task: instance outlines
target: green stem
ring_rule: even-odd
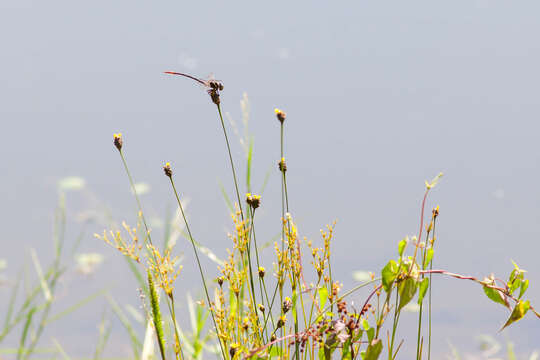
[[[226,359],[225,351],[224,351],[219,332],[215,318],[214,313],[211,308],[211,302],[208,291],[201,264],[196,245],[194,240],[182,205],[174,182],[171,175],[169,178],[179,207],[186,227],[187,232],[195,254],[196,260],[202,281],[203,284],[208,305],[212,318],[222,353],[223,359]]]
[[[397,325],[399,321],[400,313],[397,309],[398,309],[398,301],[399,295],[397,289],[396,292],[395,302],[394,311],[394,317],[392,329],[392,333],[390,345],[388,351],[388,359],[391,360],[393,359],[393,348],[395,340],[395,336],[397,328]]]
[[[180,353],[180,359],[184,359],[184,356],[182,346],[181,346],[177,326],[175,311],[175,303],[174,298],[172,293],[171,292],[170,296],[172,311],[173,325],[175,329],[175,335],[178,342]]]
[[[146,221],[140,199],[136,190],[135,183],[132,176],[126,161],[122,150],[120,148],[119,153],[123,164],[130,183],[131,188],[137,203],[139,211],[139,213],[144,225],[146,233],[145,242],[147,238],[149,244],[154,247],[151,237],[149,228]],[[170,303],[170,299],[167,297],[166,303],[170,314],[174,322],[176,321],[173,315],[173,304]],[[180,348],[181,348],[178,331],[177,327],[175,325],[175,335],[178,340]],[[158,263],[157,257],[154,251],[151,251],[153,258],[155,264],[159,264]],[[163,274],[159,273],[162,283],[165,283],[163,276]]]
[[[241,199],[240,198],[238,183],[235,169],[234,162],[232,156],[230,145],[223,118],[220,104],[217,104],[217,107],[222,127],[224,135],[226,142],[229,158],[234,181],[235,189],[237,197],[238,205],[241,213],[242,221],[244,221],[244,217]]]
[[[431,350],[431,335],[432,329],[431,327],[432,323],[431,318],[432,304],[432,275],[430,272],[429,277],[429,287],[428,292],[429,290],[428,299],[428,353],[428,360],[430,360]],[[433,221],[433,233],[432,237],[434,242],[430,245],[433,249],[435,238],[436,216]],[[430,270],[432,270],[433,266],[433,258],[430,262]]]

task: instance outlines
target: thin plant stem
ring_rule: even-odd
[[[428,360],[430,360],[431,350],[432,318],[432,275],[430,272],[429,276],[428,303]],[[432,237],[433,241],[431,245],[431,248],[433,248],[436,237],[435,238],[436,220],[436,216],[433,221],[433,233]],[[432,270],[433,264],[433,260],[431,260],[430,263],[430,270]]]
[[[252,301],[253,310],[257,316],[257,332],[262,340],[262,333],[259,333],[259,319],[256,299],[254,283],[253,276],[253,270],[251,262],[251,239],[253,231],[254,218],[255,210],[248,207],[248,216],[250,219],[250,225],[248,235],[247,255],[248,259],[248,270],[250,281]],[[263,301],[262,292],[261,288],[261,301]],[[258,255],[257,256],[257,264],[259,264]],[[256,244],[255,247],[256,250]]]
[[[420,227],[418,236],[413,257],[412,256],[413,261],[410,268],[408,273],[407,276],[410,276],[413,266],[416,261],[416,257],[419,244],[422,234],[424,218],[425,203],[429,192],[429,188],[426,188],[421,207]]]
[[[145,218],[141,202],[136,189],[134,181],[124,156],[123,151],[119,148],[119,153],[127,175],[130,183],[131,188],[137,203],[139,211],[139,213],[144,225],[146,233],[145,239],[147,239],[149,243],[152,247],[154,246],[152,242],[150,231]],[[172,305],[170,302],[170,298],[166,297],[166,301],[168,308],[170,316],[171,315],[174,327],[176,340],[181,348],[180,338],[176,324],[176,318],[172,316],[173,312]],[[158,264],[157,258],[155,252],[151,251],[155,263]],[[163,274],[159,274],[163,282]]]
[[[172,307],[173,326],[175,327],[175,331],[177,331],[176,326],[177,326],[176,323],[175,318],[176,320],[175,309],[175,303],[173,294],[171,292],[170,296]],[[180,352],[180,358],[184,360],[184,356],[182,346],[181,347],[179,341],[178,344]],[[216,331],[217,333],[217,330]]]
[[[173,190],[184,221],[185,226],[189,236],[190,241],[193,247],[193,249],[200,274],[209,308],[211,307],[211,301],[209,295],[208,290],[204,276],[197,249],[184,211],[172,176],[169,176],[170,182]],[[210,311],[220,346],[221,351],[224,359],[226,359],[225,352],[222,345],[220,336],[214,314],[210,308]]]
[[[388,349],[388,359],[391,360],[393,359],[393,347],[395,339],[396,329],[397,331],[397,325],[399,321],[400,313],[400,311],[398,311],[398,303],[399,295],[397,290],[396,293],[394,309],[394,316],[392,330],[392,334],[389,348]]]
[[[421,345],[420,347],[421,337],[422,322],[423,312],[423,300],[419,305],[418,331],[417,336],[417,360],[421,359]],[[428,228],[426,235],[426,240],[424,249],[421,250],[422,255],[422,270],[425,270],[425,263],[428,244],[429,242],[430,228]],[[423,280],[425,276],[423,273],[421,276]],[[418,238],[418,242],[422,241]],[[427,286],[430,286],[429,282]]]
[[[244,221],[244,217],[242,205],[240,198],[240,196],[237,178],[234,163],[232,156],[230,145],[222,114],[222,112],[220,104],[217,104],[217,107],[224,135],[226,142],[229,158],[233,177],[238,204],[241,213],[242,221]]]
[[[255,248],[256,257],[257,265],[257,270],[260,266],[260,262],[259,258],[257,241],[256,239],[255,224],[254,220],[255,216],[255,208],[252,213],[251,227],[251,231]],[[261,295],[261,302],[264,303],[264,299],[266,298],[266,303],[269,307],[269,312],[270,310],[270,304],[266,287],[264,280],[264,278],[259,277],[259,284]],[[274,321],[272,317],[270,317],[273,327],[274,325]],[[263,291],[264,293],[264,298],[263,295]],[[264,319],[264,314],[263,317]]]

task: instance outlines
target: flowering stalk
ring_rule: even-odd
[[[113,143],[119,152],[122,162],[130,183],[131,188],[137,203],[139,211],[140,216],[143,222],[145,229],[145,238],[147,239],[150,246],[155,249],[152,242],[150,231],[145,218],[140,200],[136,189],[135,184],[128,166],[123,153],[123,141],[122,134],[118,133],[113,135]],[[175,318],[173,314],[172,306],[170,297],[168,297],[167,303],[172,320],[174,325],[176,341],[179,345],[180,354],[182,354],[182,349],[180,345],[180,341]],[[151,251],[153,258],[155,264],[158,264],[158,260],[155,251]],[[166,281],[160,272],[160,282],[165,283]],[[180,356],[183,358],[183,355]]]
[[[162,360],[165,360],[164,339],[163,329],[162,322],[161,314],[159,304],[159,299],[155,287],[152,275],[149,269],[147,273],[150,297],[150,301],[152,312],[152,317],[159,347]]]
[[[173,175],[170,163],[166,163],[163,168],[165,174],[169,179],[174,193],[183,218],[186,229],[188,233],[189,239],[193,247],[193,249],[200,274],[209,308],[217,335],[218,335],[218,340],[222,354],[224,359],[226,358],[225,353],[218,330],[217,323],[215,319],[214,312],[211,307],[211,302],[206,282],[204,276],[197,249],[186,217],[173,179]]]

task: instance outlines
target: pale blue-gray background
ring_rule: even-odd
[[[303,235],[318,241],[318,229],[337,218],[334,272],[350,288],[353,270],[379,270],[396,252],[396,244],[403,236],[416,234],[425,181],[442,170],[446,175],[431,195],[427,206],[441,205],[436,267],[481,277],[493,272],[506,277],[513,259],[530,272],[529,298],[540,307],[540,269],[537,258],[540,247],[539,134],[540,5],[535,1],[281,2],[258,3],[158,1],[0,1],[0,121],[2,125],[0,175],[2,242],[1,258],[8,258],[7,276],[13,276],[29,258],[28,249],[34,246],[45,264],[51,257],[51,221],[57,195],[55,181],[71,174],[86,178],[86,191],[68,194],[68,242],[72,242],[83,226],[77,219],[81,211],[108,208],[115,220],[133,221],[134,205],[120,161],[111,143],[113,131],[124,133],[126,155],[136,178],[151,185],[151,192],[142,199],[149,214],[163,216],[175,203],[160,167],[164,161],[172,161],[180,190],[190,198],[189,214],[196,237],[223,257],[229,244],[225,234],[230,224],[219,188],[219,181],[232,190],[224,143],[215,110],[204,91],[189,80],[162,75],[163,70],[185,71],[203,77],[211,73],[224,82],[223,107],[239,123],[241,94],[247,91],[252,108],[250,125],[255,141],[254,188],[259,188],[268,169],[272,171],[261,209],[259,235],[265,241],[275,234],[279,219],[279,177],[275,166],[279,156],[279,127],[272,110],[277,106],[287,111],[286,148],[291,208]],[[497,332],[508,313],[489,301],[475,284],[440,278],[434,285],[434,349],[439,356],[449,352],[448,340],[462,350],[473,348],[477,334]],[[135,283],[120,256],[91,236],[103,230],[103,224],[90,223],[80,251],[104,253],[106,261],[90,278],[73,273],[65,279],[64,298],[54,313],[106,284],[113,285],[112,295],[121,302],[139,306]],[[56,337],[71,355],[89,356],[97,339],[97,325],[105,302],[100,300],[45,333],[44,342]],[[525,352],[540,344],[540,321],[529,315],[521,324],[504,332]],[[178,286],[199,295],[198,275],[186,242],[177,247],[186,250],[185,268]],[[108,354],[129,355],[123,330],[115,322]],[[205,259],[208,276],[215,276],[215,265]],[[235,157],[243,156],[236,138],[232,142]],[[0,346],[15,346],[19,335]]]

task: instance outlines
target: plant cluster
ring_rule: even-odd
[[[241,195],[235,166],[221,107],[220,93],[224,88],[220,81],[199,79],[187,74],[167,72],[189,78],[205,86],[212,102],[216,105],[228,152],[236,199],[231,212],[233,228],[229,236],[231,246],[227,258],[219,268],[219,276],[213,282],[206,278],[200,262],[201,245],[195,240],[185,214],[174,179],[174,170],[169,162],[162,166],[181,213],[184,228],[198,267],[205,298],[201,303],[199,316],[213,320],[207,331],[217,344],[218,354],[221,359],[353,359],[374,360],[383,356],[391,360],[396,358],[403,344],[398,338],[397,329],[403,308],[416,298],[419,308],[417,328],[416,359],[431,358],[431,284],[434,273],[477,282],[490,299],[508,308],[510,316],[503,328],[519,320],[530,310],[540,317],[528,300],[523,298],[529,284],[524,271],[515,264],[506,282],[492,276],[480,279],[433,268],[439,207],[434,207],[425,225],[425,207],[428,194],[443,174],[427,182],[421,208],[419,235],[399,241],[396,259],[389,261],[378,276],[347,291],[343,291],[341,283],[332,276],[332,245],[335,223],[327,226],[319,245],[300,237],[297,227],[290,212],[287,184],[287,166],[284,153],[284,129],[287,117],[282,110],[276,109],[275,114],[280,127],[280,156],[277,166],[281,180],[281,218],[279,224],[280,239],[273,244],[274,261],[272,269],[263,268],[261,259],[263,248],[257,243],[256,220],[257,209],[265,205],[260,196],[251,192],[249,185],[245,196]],[[114,134],[113,143],[119,153],[138,205],[141,231],[124,226],[130,239],[125,241],[121,233],[105,233],[99,237],[145,268],[147,275],[147,316],[153,325],[162,360],[172,357],[177,359],[200,358],[204,349],[191,343],[181,332],[176,320],[174,287],[181,268],[169,247],[160,252],[154,244],[135,185],[124,155],[124,140],[121,134]],[[359,309],[346,302],[346,297],[362,288],[372,289]],[[168,339],[163,327],[162,303],[166,304],[172,330]],[[202,326],[197,329],[198,333],[203,331]]]

